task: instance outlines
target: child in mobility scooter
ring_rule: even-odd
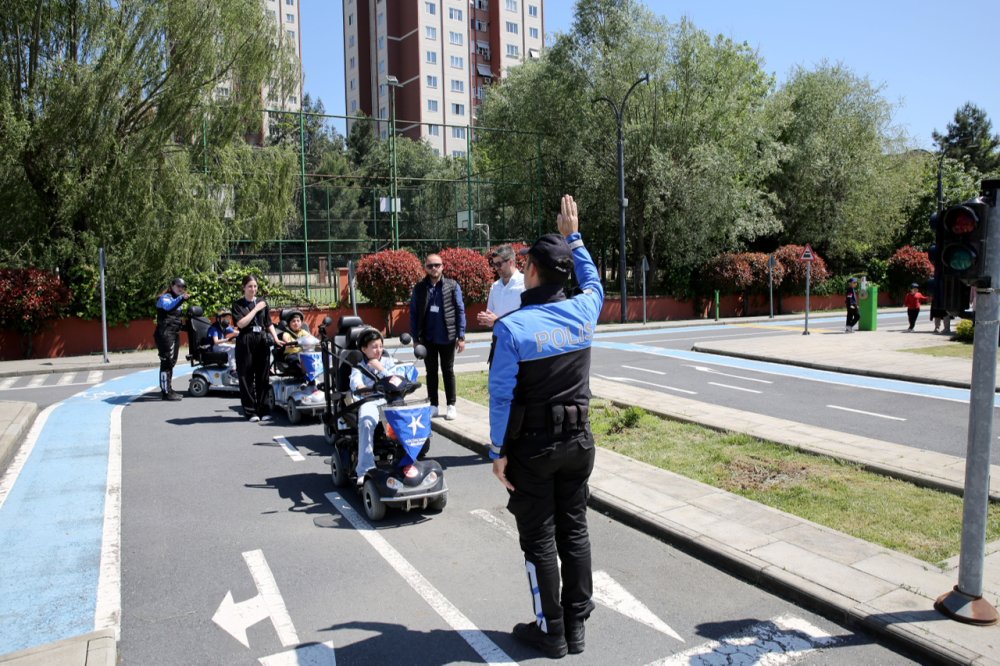
[[[325,407],[324,394],[316,387],[316,380],[321,374],[323,369],[318,339],[313,336],[305,325],[303,313],[295,309],[282,311],[278,328],[283,347],[275,349],[275,354],[269,399],[273,401],[272,406],[284,408],[290,423],[297,424],[304,415],[319,414]]]
[[[324,417],[325,431],[332,438],[335,449],[331,459],[331,473],[335,486],[347,485],[352,470],[356,475],[366,513],[371,520],[381,520],[389,506],[410,510],[417,507],[442,510],[448,502],[442,467],[435,461],[421,458],[429,447],[431,408],[426,401],[408,405],[404,398],[419,388],[415,363],[400,363],[384,352],[384,341],[377,330],[364,326],[358,317],[343,317],[339,333],[333,341],[324,335],[324,348],[330,352],[326,365],[326,380],[324,384],[328,398],[328,411]],[[414,354],[421,358],[423,349],[418,345]],[[409,334],[400,338],[405,345],[410,341]]]
[[[193,371],[189,381],[188,393],[193,397],[203,397],[211,390],[219,390],[238,393],[239,388],[238,377],[230,369],[231,356],[224,350],[214,350],[212,333],[218,331],[217,325],[213,325],[204,315],[203,308],[199,306],[190,306],[187,312],[186,332],[189,340],[189,353],[186,357],[193,367]],[[221,312],[216,324],[222,323]]]

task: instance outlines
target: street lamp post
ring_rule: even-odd
[[[475,223],[473,228],[480,229],[485,228],[486,249],[488,252],[490,245],[490,229],[489,224],[483,223]]]
[[[601,97],[593,100],[593,104],[603,101],[610,106],[616,118],[618,143],[617,147],[619,198],[619,257],[621,316],[621,322],[625,323],[627,319],[626,256],[626,234],[625,219],[628,202],[625,196],[624,171],[624,146],[623,119],[626,103],[633,90],[641,83],[648,83],[650,75],[646,74],[631,85],[622,100],[620,105],[616,105],[614,101],[607,97]]]
[[[403,86],[394,75],[387,75],[385,81],[390,90],[390,108],[389,141],[390,163],[390,194],[389,198],[391,221],[392,246],[395,251],[399,249],[398,209],[397,200],[398,193],[397,178],[396,139],[396,122],[395,89]]]

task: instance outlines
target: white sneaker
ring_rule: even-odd
[[[455,405],[448,405],[445,417],[446,420],[455,420],[457,414]]]
[[[260,417],[260,421],[263,422],[267,422],[272,420],[272,417],[269,415],[265,415]]]
[[[852,332],[852,327],[845,327],[845,333],[849,333]]]
[[[261,420],[259,416],[253,415],[254,416],[250,416],[248,420],[253,423],[255,422],[259,422]]]

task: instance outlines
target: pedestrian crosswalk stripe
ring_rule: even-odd
[[[86,383],[97,383],[101,381],[103,377],[103,371],[90,371],[87,376]]]
[[[11,377],[0,380],[0,390],[9,388],[17,381],[18,377]]]
[[[45,381],[48,375],[36,375],[31,378],[31,380],[26,384],[25,388],[31,388],[41,386]]]
[[[76,377],[76,373],[65,373],[59,377],[60,378],[56,381],[56,385],[63,385],[71,383]]]

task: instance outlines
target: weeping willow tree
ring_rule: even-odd
[[[297,171],[295,152],[284,146],[255,147],[246,141],[262,132],[261,92],[266,84],[274,95],[289,95],[298,82],[281,27],[264,14],[259,0],[133,0],[6,0],[0,19],[0,265],[59,268],[77,293],[79,307],[87,312],[99,247],[106,247],[111,304],[148,297],[173,273],[211,268],[232,238],[264,239],[278,236],[293,214]]]

